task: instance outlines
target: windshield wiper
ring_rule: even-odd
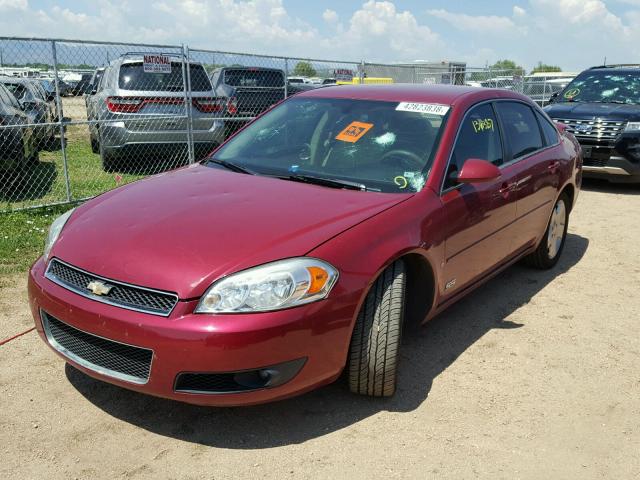
[[[213,163],[224,167],[232,171],[252,175],[256,175],[257,173],[247,168],[234,163],[229,161],[212,158],[208,159],[208,163]]]
[[[352,190],[367,191],[366,185],[356,182],[344,180],[319,177],[303,174],[293,174],[286,176],[280,176],[279,178],[295,181],[312,184],[324,186],[332,188],[348,189]]]

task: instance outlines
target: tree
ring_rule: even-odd
[[[505,59],[498,61],[490,67],[493,70],[499,70],[501,75],[503,73],[510,75],[516,75],[523,76],[525,72],[524,68],[518,65],[512,60]]]
[[[542,62],[538,62],[538,65],[532,70],[531,74],[537,73],[540,72],[561,72],[562,68],[561,67],[552,65],[544,64]]]
[[[317,72],[313,67],[310,62],[304,61],[299,61],[296,65],[292,73],[297,76],[312,77],[316,76]]]

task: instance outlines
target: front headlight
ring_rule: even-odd
[[[636,132],[640,131],[640,122],[628,122],[626,126],[624,131],[627,132]]]
[[[323,261],[311,258],[294,258],[274,262],[240,272],[218,280],[207,290],[196,308],[195,313],[227,313],[260,312],[284,309],[305,304],[326,298],[338,278],[338,272],[334,267]]]
[[[45,262],[46,261],[53,246],[57,240],[62,230],[70,216],[74,212],[75,208],[66,212],[54,220],[49,229],[48,236],[45,243],[44,254],[43,254]]]

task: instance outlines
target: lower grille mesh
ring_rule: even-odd
[[[206,373],[181,373],[176,380],[175,389],[177,392],[200,393],[237,393],[261,388],[265,385],[243,385],[237,381],[236,374],[232,373],[220,373],[216,374]]]
[[[61,353],[85,367],[106,375],[137,383],[146,383],[149,377],[151,363],[153,354],[151,350],[124,344],[99,337],[82,331],[71,326],[42,311],[42,318],[44,329],[50,344]]]

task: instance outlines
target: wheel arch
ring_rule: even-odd
[[[575,201],[575,196],[576,190],[575,186],[571,183],[567,183],[564,187],[560,192],[558,196],[559,199],[563,194],[566,194],[569,203],[568,207],[568,211],[571,212],[573,208]]]

